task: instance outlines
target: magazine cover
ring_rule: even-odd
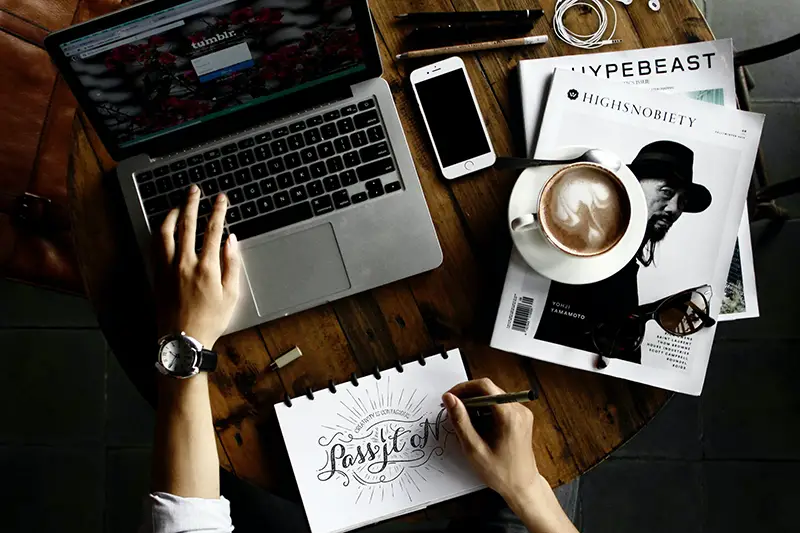
[[[684,95],[699,100],[736,109],[732,40],[726,39],[673,46],[584,55],[579,55],[521,61],[519,66],[525,139],[531,155],[535,147],[548,87],[555,68],[568,68],[581,73],[654,90]],[[738,236],[740,242],[735,248],[730,264],[720,320],[734,320],[759,316],[748,216],[744,208]]]
[[[744,203],[765,117],[663,93],[647,91],[561,69],[554,74],[535,157],[547,158],[555,148],[566,146],[594,146],[617,153],[642,185],[648,205],[648,222],[644,241],[635,257],[618,273],[601,282],[585,285],[568,285],[552,282],[533,271],[515,252],[510,263],[491,343],[493,347],[577,368],[596,371],[597,349],[591,333],[597,321],[617,310],[644,312],[675,293],[710,285],[710,315],[715,318],[719,315],[729,264],[718,259],[732,256],[741,215],[738,207]],[[672,336],[650,319],[640,347],[624,359],[611,359],[602,373],[695,395],[701,391],[715,330],[713,326],[686,337]],[[670,180],[661,175],[667,166]]]

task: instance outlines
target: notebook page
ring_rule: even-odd
[[[484,487],[463,457],[454,431],[441,404],[441,395],[454,385],[467,379],[460,352],[456,349],[448,352],[448,359],[438,355],[427,358],[424,366],[416,361],[404,365],[402,373],[392,369],[381,371],[381,380],[369,375],[358,379],[358,387],[349,382],[337,385],[335,394],[326,389],[314,393],[314,400],[303,397],[293,399],[291,408],[282,403],[275,405],[278,418],[312,533],[331,533],[344,531],[416,510],[437,502],[480,489]]]

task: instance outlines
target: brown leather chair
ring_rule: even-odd
[[[0,141],[0,275],[30,283],[75,292],[82,292],[82,285],[73,250],[67,206],[67,177],[72,140],[72,123],[75,117],[76,103],[67,85],[57,72],[43,47],[43,39],[48,33],[117,9],[131,3],[117,0],[2,0],[0,7]]]

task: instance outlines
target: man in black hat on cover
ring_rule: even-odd
[[[589,285],[568,285],[556,282],[551,283],[544,312],[534,338],[596,353],[591,334],[592,329],[597,323],[619,320],[640,309],[637,278],[640,266],[648,267],[654,264],[657,246],[666,236],[673,224],[685,213],[699,213],[708,208],[712,200],[711,194],[706,187],[693,182],[694,152],[687,147],[674,141],[657,141],[645,146],[628,166],[640,182],[647,202],[648,220],[645,235],[641,246],[635,257],[621,270],[607,279]],[[641,353],[638,349],[626,355],[625,360],[641,364]],[[582,335],[576,336],[575,331],[581,331]]]

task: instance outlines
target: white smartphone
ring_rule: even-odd
[[[438,163],[445,178],[453,179],[493,165],[496,158],[491,142],[463,61],[459,57],[455,56],[415,70],[411,73],[410,80],[435,152]]]

